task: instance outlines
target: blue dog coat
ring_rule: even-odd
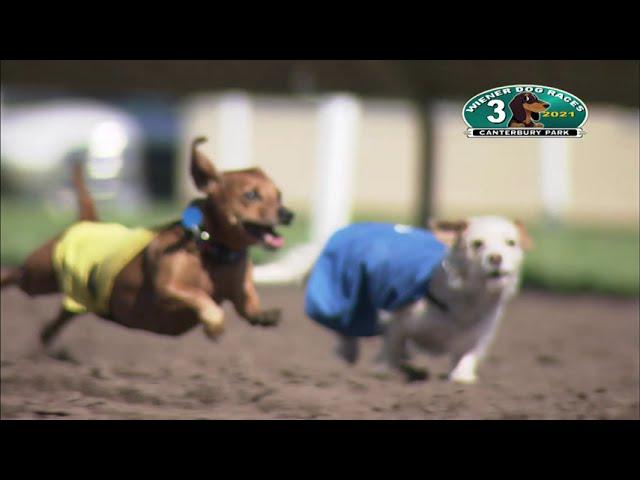
[[[446,248],[431,232],[410,226],[376,223],[361,223],[351,225],[334,233],[321,253],[313,268],[307,284],[305,299],[305,313],[312,319],[325,326],[349,336],[373,336],[380,333],[377,320],[377,310],[394,310],[417,300],[426,294],[429,281],[434,270],[445,256]]]

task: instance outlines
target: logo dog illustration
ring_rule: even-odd
[[[524,92],[515,96],[509,104],[509,107],[513,115],[508,124],[509,128],[541,128],[545,126],[538,121],[540,117],[540,113],[546,110],[551,105],[540,100],[535,94],[528,92]]]

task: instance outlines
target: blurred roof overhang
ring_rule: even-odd
[[[639,62],[616,60],[341,60],[118,60],[64,60],[26,61],[2,61],[1,78],[3,86],[37,88],[66,89],[85,94],[110,94],[138,92],[161,92],[179,96],[206,91],[228,89],[244,89],[257,93],[280,94],[314,94],[332,91],[349,91],[370,97],[410,98],[420,100],[435,98],[467,99],[479,92],[497,86],[520,83],[532,83],[557,87],[575,94],[588,104],[592,102],[608,103],[636,107],[639,101]]]

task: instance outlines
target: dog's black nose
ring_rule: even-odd
[[[294,213],[284,207],[280,207],[278,211],[278,218],[281,224],[288,225],[290,224],[294,217]]]
[[[542,103],[542,104],[544,108],[547,108],[551,105],[547,103],[546,103]]]
[[[488,260],[490,264],[494,266],[498,266],[501,264],[502,260],[502,256],[499,254],[492,254],[488,256]]]

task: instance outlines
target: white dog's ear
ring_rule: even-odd
[[[534,243],[532,238],[526,229],[524,224],[521,220],[517,219],[514,222],[519,232],[520,242],[523,250],[532,250],[534,247]]]
[[[468,227],[468,222],[464,220],[452,221],[448,221],[429,219],[427,225],[429,230],[431,230],[437,239],[441,242],[450,247],[453,246],[460,235]]]

